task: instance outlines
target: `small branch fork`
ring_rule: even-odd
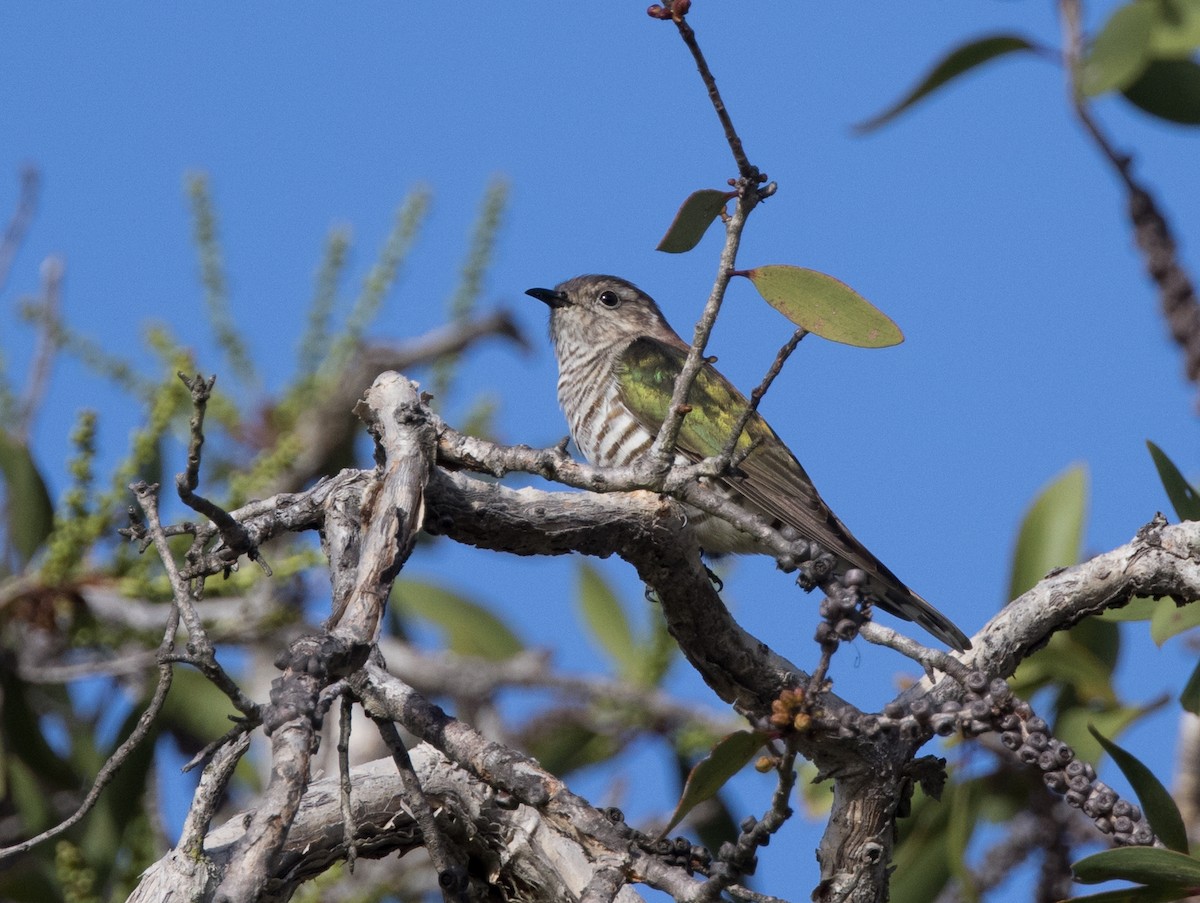
[[[759,202],[775,192],[775,183],[765,184],[768,178],[749,161],[694,32],[685,19],[691,0],[670,0],[664,6],[654,5],[647,10],[651,17],[672,20],[692,55],[724,132],[738,169],[738,177],[729,181],[736,195],[733,213],[725,220],[726,236],[712,290],[695,328],[689,352],[675,384],[667,415],[650,450],[654,471],[664,477],[672,464],[683,420],[690,409],[687,403],[692,385],[705,360],[704,353],[730,280],[736,269],[736,259],[743,231],[750,213]],[[735,432],[731,441],[735,442],[739,433]],[[723,459],[727,469],[729,458]]]

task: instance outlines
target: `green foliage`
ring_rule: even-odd
[[[1076,464],[1042,490],[1024,518],[1018,537],[1013,561],[1008,598],[1014,599],[1029,589],[1054,569],[1075,564],[1080,560],[1088,489],[1086,468]]]
[[[613,735],[599,731],[593,725],[594,717],[590,712],[567,709],[559,709],[543,714],[524,730],[523,745],[548,771],[561,777],[579,769],[607,761],[621,751],[622,743]]]
[[[1169,792],[1148,767],[1134,756],[1106,737],[1093,727],[1088,727],[1091,733],[1113,759],[1131,785],[1156,836],[1168,849],[1183,853],[1188,851],[1187,832],[1181,815]]]
[[[730,192],[713,189],[703,189],[692,193],[682,204],[656,249],[668,253],[682,253],[693,249],[699,242],[713,221],[724,212],[727,204],[736,195]]]
[[[1147,847],[1127,847],[1098,853],[1072,864],[1075,879],[1081,883],[1092,884],[1112,880],[1129,880],[1145,885],[1145,892],[1138,896],[1130,896],[1128,891],[1122,891],[1127,895],[1116,899],[1157,900],[1169,901],[1186,899],[1200,889],[1200,861],[1183,853],[1172,850]],[[1090,901],[1104,900],[1103,894],[1075,899]]]
[[[893,903],[923,903],[937,898],[952,877],[964,875],[964,853],[979,825],[986,821],[999,822],[1021,808],[1017,798],[1029,789],[1022,780],[999,781],[993,776],[953,781],[946,786],[939,800],[933,800],[917,789],[911,804],[911,813],[899,823],[899,839],[893,861],[896,870],[890,886],[890,897]]]
[[[48,541],[49,550],[42,570],[44,578],[51,583],[66,582],[81,566],[85,555],[102,531],[105,525],[90,507],[94,479],[93,462],[95,457],[96,417],[95,412],[83,411],[70,438],[78,453],[67,467],[73,483],[64,494],[60,508],[55,517],[54,530]]]
[[[856,130],[863,133],[877,129],[954,80],[987,62],[1012,53],[1036,51],[1038,46],[1020,35],[1000,34],[975,39],[959,46],[947,54],[907,93],[898,101],[879,114],[857,125]]]
[[[148,397],[153,392],[153,383],[147,381],[137,373],[129,361],[112,353],[94,340],[77,333],[55,316],[54,312],[41,305],[27,303],[20,306],[19,312],[22,318],[43,330],[55,347],[77,359],[93,372],[112,382],[124,391],[140,399]]]
[[[1200,125],[1200,65],[1192,60],[1160,60],[1150,62],[1138,79],[1123,91],[1125,98],[1145,112],[1167,121],[1183,125]]]
[[[409,578],[395,581],[391,600],[399,612],[422,619],[439,628],[449,649],[458,654],[494,660],[503,660],[522,652],[523,644],[507,625],[481,604],[439,585]]]
[[[1200,715],[1200,664],[1196,665],[1179,696],[1179,702],[1184,709],[1194,715]]]
[[[1175,464],[1157,445],[1147,440],[1147,446],[1167,495],[1179,518],[1184,521],[1200,520],[1200,493],[1189,483]]]
[[[449,301],[448,310],[450,323],[465,323],[474,311],[482,294],[485,274],[492,262],[503,215],[508,202],[510,187],[506,180],[495,177],[487,189],[460,272],[459,285]],[[434,363],[431,392],[435,399],[444,400],[449,394],[459,355],[448,353]]]
[[[627,678],[636,673],[640,667],[632,627],[615,593],[593,565],[581,560],[577,569],[577,587],[576,596],[581,617],[592,637],[615,664],[619,674]]]
[[[3,532],[5,544],[0,560],[0,577],[8,571],[7,563],[11,561],[15,564],[14,570],[19,570],[31,560],[50,534],[53,520],[53,505],[43,478],[26,443],[0,430],[0,475],[3,479]]]
[[[688,777],[680,799],[668,823],[660,833],[665,836],[687,816],[697,805],[714,797],[730,779],[752,761],[768,739],[768,735],[760,732],[742,730],[729,735],[721,740],[708,755],[693,767]]]
[[[1135,0],[1115,10],[1094,40],[1079,73],[1080,90],[1088,96],[1097,96],[1110,91],[1121,91],[1126,99],[1146,112],[1168,121],[1191,125],[1200,124],[1200,67],[1192,57],[1200,42],[1200,3],[1195,0]]]
[[[299,377],[302,382],[313,375],[329,351],[331,335],[331,319],[337,303],[338,287],[345,271],[351,242],[350,229],[342,227],[331,229],[327,239],[322,260],[318,268],[313,298],[309,305],[306,330],[300,342],[297,364]]]
[[[261,381],[230,305],[222,254],[218,239],[216,217],[206,175],[196,173],[187,178],[187,191],[192,208],[194,239],[200,258],[200,272],[209,318],[215,332],[218,344],[225,355],[236,379],[249,389],[258,390],[261,386]]]
[[[648,687],[656,686],[665,674],[673,658],[675,647],[670,637],[660,610],[655,604],[652,609],[651,625],[647,636],[641,637],[636,635],[624,608],[609,584],[592,564],[582,560],[578,566],[576,598],[581,619],[598,646],[612,661],[619,676],[633,683]]]
[[[1117,8],[1095,39],[1079,73],[1080,88],[1086,95],[1093,96],[1113,90],[1123,90],[1131,85],[1146,67],[1150,59],[1150,39],[1157,17],[1154,3],[1137,1]]]
[[[792,322],[812,333],[833,341],[865,348],[887,347],[903,342],[903,335],[894,322],[848,286],[832,277],[813,270],[784,265],[772,265],[754,268],[744,272],[764,299]]]
[[[342,332],[336,338],[318,372],[322,379],[335,380],[340,378],[351,356],[357,352],[366,329],[378,314],[385,296],[395,283],[402,266],[409,256],[427,214],[430,203],[430,195],[427,189],[419,188],[410,192],[396,212],[393,225],[347,316]]]

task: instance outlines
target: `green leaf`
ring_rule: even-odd
[[[1091,726],[1090,732],[1111,756],[1133,788],[1141,804],[1146,818],[1158,839],[1170,850],[1187,854],[1188,848],[1187,832],[1180,812],[1169,792],[1148,767],[1130,753],[1106,737]],[[1199,871],[1200,864],[1192,860]]]
[[[973,837],[974,829],[980,824],[979,813],[983,789],[980,783],[971,781],[959,784],[946,802],[949,809],[947,837],[947,863],[952,874],[962,882],[964,887],[971,887],[974,880],[967,862],[967,849]]]
[[[1178,517],[1183,521],[1191,521],[1200,520],[1200,494],[1191,486],[1178,468],[1171,460],[1156,444],[1148,440],[1146,444],[1151,455],[1165,491]]]
[[[1102,754],[1102,748],[1091,732],[1093,724],[1107,737],[1116,737],[1138,720],[1159,707],[1155,705],[1133,707],[1113,704],[1102,710],[1080,705],[1070,707],[1059,716],[1054,725],[1054,734],[1074,750],[1080,760],[1096,762]]]
[[[1024,518],[1018,537],[1010,582],[1009,599],[1014,599],[1032,587],[1053,569],[1078,563],[1081,554],[1083,524],[1088,490],[1086,468],[1076,464],[1042,490]]]
[[[606,761],[621,750],[614,738],[597,732],[585,722],[593,716],[586,712],[553,710],[545,713],[525,730],[521,746],[526,749],[551,773],[563,777],[580,768]]]
[[[1193,890],[1185,885],[1168,885],[1151,887],[1141,886],[1102,892],[1097,894],[1069,898],[1071,903],[1171,903],[1185,900],[1192,895]]]
[[[751,280],[763,298],[795,324],[827,339],[859,347],[886,347],[903,342],[903,335],[894,322],[848,286],[831,276],[809,269],[785,265],[772,265],[751,269],[741,273]]]
[[[581,561],[577,573],[577,599],[580,613],[592,636],[615,664],[618,675],[633,680],[641,671],[641,657],[634,634],[624,609],[613,591],[594,566],[585,561]]]
[[[808,818],[815,820],[827,817],[832,809],[834,788],[830,782],[817,779],[820,771],[810,762],[804,761],[797,765],[797,792],[804,804],[804,811]]]
[[[939,61],[919,83],[900,100],[878,115],[854,126],[856,132],[865,133],[878,128],[944,85],[974,68],[999,57],[1015,52],[1030,51],[1037,49],[1035,44],[1020,35],[1002,34],[979,38],[956,48]]]
[[[651,610],[650,635],[640,648],[637,681],[641,686],[652,687],[659,685],[677,656],[679,648],[670,632],[660,606],[653,603]]]
[[[231,725],[229,716],[238,714],[227,695],[201,673],[192,669],[177,668],[173,677],[171,690],[165,699],[159,723],[162,730],[173,735],[182,749],[199,748],[225,733]]]
[[[1136,81],[1123,91],[1124,96],[1132,103],[1151,115],[1177,124],[1190,125],[1200,125],[1200,66],[1193,60],[1160,59],[1151,62]]]
[[[724,210],[728,201],[735,196],[733,193],[714,189],[704,189],[692,193],[679,208],[673,221],[655,249],[669,253],[682,253],[690,250],[697,245],[710,225]]]
[[[1200,664],[1197,664],[1180,695],[1179,700],[1184,709],[1196,715],[1200,715]]]
[[[1088,884],[1094,884],[1109,880],[1128,880],[1152,886],[1200,886],[1200,861],[1177,851],[1152,847],[1131,846],[1108,850],[1087,857],[1071,865],[1077,882]]]
[[[1169,600],[1159,600],[1147,597],[1135,597],[1127,604],[1119,608],[1110,608],[1095,617],[1101,621],[1112,622],[1138,622],[1151,620],[1162,602],[1166,601],[1171,604]]]
[[[1151,37],[1151,48],[1153,55],[1159,58],[1176,57],[1187,57],[1200,46],[1200,0],[1160,0],[1152,4],[1157,14],[1154,31]]]
[[[955,798],[963,789],[966,783],[951,782],[946,786],[940,804],[932,800],[918,790],[913,794],[911,815],[899,821],[899,836],[892,862],[895,869],[889,888],[891,903],[924,903],[936,899],[951,878],[952,847],[955,841],[950,836],[949,824],[951,808],[956,805]]]
[[[1171,599],[1164,599],[1165,604],[1158,608],[1151,620],[1151,637],[1160,648],[1167,640],[1200,624],[1200,605],[1190,604],[1179,608]]]
[[[719,850],[724,842],[735,842],[740,832],[728,805],[719,792],[689,821],[689,834],[695,835],[701,844],[711,850]],[[676,772],[681,783],[685,783],[691,771],[693,758],[677,748],[673,757]]]
[[[1066,686],[1084,700],[1110,706],[1116,704],[1116,695],[1112,685],[1113,666],[1083,646],[1073,642],[1069,633],[1056,633],[1047,645],[1020,663],[1014,675],[1013,691],[1024,698],[1046,685]]]
[[[1152,33],[1157,18],[1153,3],[1135,0],[1114,12],[1096,38],[1084,60],[1080,74],[1080,88],[1085,95],[1094,96],[1113,90],[1123,90],[1133,84],[1151,60],[1150,46]]]
[[[44,482],[29,450],[25,444],[0,431],[0,473],[3,477],[5,502],[4,521],[5,531],[22,564],[27,563],[39,549],[52,530],[54,506]]]
[[[712,797],[736,774],[754,758],[767,739],[767,734],[742,730],[731,734],[719,741],[712,751],[691,770],[680,799],[669,822],[662,832],[664,837],[696,806]]]
[[[430,622],[442,628],[448,647],[457,654],[493,660],[503,660],[516,655],[523,650],[523,644],[504,622],[483,606],[443,587],[428,582],[411,579],[396,580],[392,596],[394,603],[402,611]]]

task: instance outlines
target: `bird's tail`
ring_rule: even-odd
[[[914,592],[902,586],[885,586],[877,596],[877,604],[894,615],[914,622],[955,650],[962,652],[971,648],[970,640],[951,620]]]

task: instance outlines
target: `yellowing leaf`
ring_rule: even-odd
[[[873,348],[895,345],[903,341],[903,335],[894,322],[847,285],[828,275],[809,269],[785,265],[771,265],[751,269],[742,273],[753,282],[762,297],[795,324],[827,339],[859,347]]]

